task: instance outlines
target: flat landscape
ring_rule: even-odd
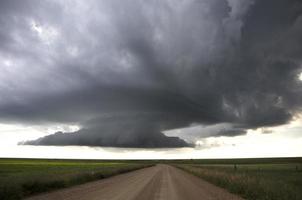
[[[68,200],[91,199],[98,199],[103,200],[107,199],[114,200],[192,200],[197,200],[201,199],[206,200],[220,200],[225,199],[240,200],[241,198],[235,195],[231,194],[225,190],[208,183],[190,174],[171,166],[159,164],[152,167],[139,170],[99,181],[94,182],[71,188],[26,199],[29,200],[51,200],[64,199]]]
[[[300,189],[302,185],[302,158],[269,158],[267,159],[229,159],[187,160],[135,160],[129,161],[115,160],[53,160],[31,159],[0,159],[0,199],[20,199],[37,200],[66,199],[70,200],[87,199],[108,199],[151,200],[156,199],[163,200],[210,199],[242,199],[279,200],[291,199],[296,200],[301,199],[302,193]]]
[[[63,160],[31,159],[0,159],[0,199],[3,200],[10,199],[8,200],[20,199],[34,194],[53,190],[83,183],[90,181],[101,179],[114,175],[127,172],[144,167],[150,166],[150,164],[137,161],[107,161],[85,160]]]
[[[46,0],[42,1],[0,0],[0,200],[228,200],[302,200],[302,0],[117,0]]]
[[[264,159],[222,159],[214,160],[216,159],[202,160],[179,160],[174,162],[179,163],[176,166],[207,181],[224,188],[233,193],[237,194],[246,199],[257,200],[298,200],[302,199],[302,158],[266,158]]]

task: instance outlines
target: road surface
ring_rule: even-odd
[[[167,165],[156,165],[156,166],[138,170],[98,181],[92,182],[77,186],[28,198],[26,200],[242,200],[242,198],[232,194],[223,189],[206,182],[201,179],[174,167]]]

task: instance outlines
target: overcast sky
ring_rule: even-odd
[[[180,147],[187,149],[185,154],[199,156],[193,152],[207,152],[209,148],[254,148],[244,142],[251,137],[260,142],[269,137],[265,145],[270,146],[269,141],[279,141],[273,144],[300,145],[302,134],[301,112],[302,102],[302,0],[184,0],[180,1],[164,0],[99,0],[62,1],[58,0],[0,0],[0,140],[15,146],[19,142],[18,148],[38,148],[49,145],[67,149],[71,146],[91,146],[91,149],[109,147],[120,153],[125,152],[123,148],[135,148],[135,151],[150,151],[154,148],[162,148],[160,152],[178,152]],[[279,156],[273,147],[267,155]],[[302,151],[295,149],[287,155],[295,155]],[[211,154],[201,153],[206,156]]]

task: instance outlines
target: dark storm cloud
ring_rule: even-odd
[[[75,145],[98,146],[121,147],[139,147],[152,148],[175,147],[186,147],[190,145],[177,137],[168,137],[161,133],[159,127],[157,127],[159,123],[154,121],[153,116],[147,116],[143,117],[134,115],[122,116],[118,115],[95,120],[87,126],[82,127],[79,131],[68,133],[57,132],[57,133],[31,141],[26,142],[23,144],[36,145]]]
[[[302,56],[302,2],[298,0],[192,0],[176,2],[168,1],[98,1],[91,0],[74,2],[56,1],[0,1],[0,62],[1,66],[0,83],[0,118],[2,122],[40,124],[63,123],[77,123],[83,128],[73,133],[58,133],[27,143],[46,145],[80,145],[134,147],[160,147],[189,146],[183,140],[165,136],[162,131],[200,124],[219,127],[201,130],[193,136],[200,137],[226,135],[231,136],[243,134],[250,128],[267,127],[288,123],[301,108],[302,85],[297,75],[301,72]],[[220,124],[229,124],[221,129]]]

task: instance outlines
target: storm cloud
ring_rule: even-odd
[[[155,148],[178,147],[188,147],[190,145],[177,137],[168,137],[159,131],[158,123],[153,123],[152,119],[147,117],[143,118],[136,118],[138,116],[126,117],[117,116],[109,119],[98,119],[88,125],[87,128],[84,127],[75,132],[69,133],[58,132],[52,135],[46,136],[33,141],[26,142],[25,144],[36,145],[74,145],[97,146],[122,147],[136,147]]]
[[[167,137],[162,131],[193,126],[197,124],[211,127],[204,130],[204,137],[224,135],[231,136],[243,134],[249,129],[268,127],[285,124],[301,111],[302,101],[302,82],[298,79],[302,69],[302,2],[298,0],[193,0],[175,2],[167,0],[135,1],[128,0],[98,1],[26,1],[2,0],[0,7],[0,121],[7,123],[38,124],[78,124],[81,130],[70,133],[58,133],[25,143],[35,145],[73,145],[135,147],[179,147],[191,145],[178,137]],[[208,131],[222,124],[227,124],[222,130]],[[203,137],[203,130],[195,134],[196,138]]]

